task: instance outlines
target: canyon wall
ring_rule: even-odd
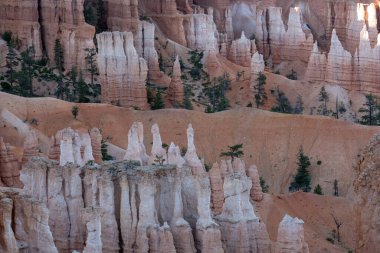
[[[99,76],[102,87],[102,102],[109,103],[125,107],[137,107],[141,109],[145,109],[148,107],[147,102],[145,85],[147,77],[147,64],[145,60],[139,57],[133,43],[133,34],[130,32],[104,32],[97,35],[98,46],[99,50],[97,57],[97,60],[99,68]]]
[[[250,196],[253,182],[257,180],[246,175],[244,162],[240,159],[222,161],[223,177],[219,176],[219,181],[224,187],[216,193],[214,181],[200,165],[193,138],[194,132],[190,124],[188,130],[188,152],[185,157],[186,163],[179,166],[170,163],[179,161],[180,154],[173,160],[172,143],[167,153],[157,146],[162,143],[157,125],[152,126],[153,141],[152,156],[164,152],[170,164],[142,166],[134,160],[127,160],[102,164],[88,164],[81,166],[72,162],[60,166],[58,162],[39,157],[32,157],[23,167],[21,178],[25,189],[0,188],[0,203],[3,207],[0,234],[1,246],[7,252],[19,252],[19,249],[46,252],[113,252],[138,250],[136,252],[213,252],[217,253],[230,252],[258,252],[269,253],[274,252],[274,244],[269,238],[265,225],[255,214]],[[278,242],[284,245],[294,245],[297,238],[303,241],[303,234],[299,233],[293,234],[294,227],[286,225],[280,225]],[[70,140],[77,138],[75,132],[69,128],[61,131],[56,135],[61,136],[60,154],[61,158],[67,153]],[[134,122],[129,135],[128,146],[141,145],[142,123]],[[210,202],[219,197],[219,214],[214,218]]]
[[[359,253],[370,252],[377,252],[380,241],[379,233],[380,223],[380,192],[379,181],[380,173],[378,167],[380,163],[379,157],[380,153],[380,136],[376,135],[372,140],[368,146],[358,155],[357,163],[355,167],[356,177],[353,184],[354,185],[355,199],[355,210],[358,218],[356,228],[358,239],[356,247],[357,247]]]

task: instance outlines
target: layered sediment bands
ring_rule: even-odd
[[[0,137],[0,177],[1,181],[0,182],[0,186],[16,187],[20,187],[23,185],[22,184],[19,179],[21,166],[14,154],[13,147],[9,144],[4,142],[2,137]]]
[[[139,19],[138,8],[138,0],[127,1],[113,0],[106,0],[105,3],[107,7],[107,27],[112,31],[129,31],[136,32],[138,28]]]
[[[61,42],[63,50],[64,69],[68,71],[73,67],[86,66],[86,55],[85,48],[94,48],[93,38],[95,33],[95,28],[92,26],[85,23],[83,12],[83,0],[74,1],[72,0],[57,1],[49,0],[44,0],[40,2],[40,18],[42,21],[42,37],[47,55],[49,59],[54,59],[54,50],[55,42],[57,39]]]
[[[24,162],[28,161],[29,158],[33,156],[38,156],[39,152],[38,139],[35,131],[33,130],[31,130],[26,137],[24,141],[23,150],[24,148],[22,161]]]
[[[135,38],[135,42],[136,48],[138,55],[146,60],[148,68],[148,79],[152,82],[159,85],[166,86],[170,83],[170,79],[165,73],[160,70],[158,54],[155,48],[154,42],[155,40],[155,27],[152,23],[145,21],[140,21],[138,25],[138,29]]]
[[[247,167],[246,173],[252,182],[252,187],[250,192],[250,196],[253,201],[260,201],[263,199],[263,195],[262,188],[260,183],[260,179],[257,168],[255,165],[253,165],[248,168]]]
[[[307,244],[304,238],[304,232],[303,221],[297,218],[293,218],[286,214],[279,225],[277,236],[277,240],[276,244],[275,253],[309,253],[309,249]]]
[[[179,57],[177,56],[173,66],[172,76],[171,81],[169,85],[167,96],[169,100],[174,106],[178,106],[178,104],[182,104],[184,97],[184,87],[183,82],[181,78],[181,71]]]
[[[58,253],[58,251],[54,244],[53,237],[48,224],[49,212],[47,208],[40,202],[35,200],[21,192],[22,191],[9,188],[0,188],[0,225],[0,251],[12,253],[21,252],[31,252],[54,253]]]
[[[285,29],[285,26],[282,20],[282,9],[279,7],[268,7],[268,24],[267,22],[268,29],[269,45],[273,64],[277,64],[283,61],[294,61],[298,60],[307,63],[312,49],[313,38],[309,29],[303,26],[302,22],[301,11],[297,8],[291,8],[289,14],[287,29]],[[259,36],[260,39],[266,36]]]
[[[133,45],[133,36],[131,32],[111,32],[105,32],[97,35],[99,51],[97,58],[99,68],[100,82],[102,85],[102,102],[116,104],[125,107],[137,107],[141,109],[147,109],[147,101],[145,85],[147,77],[147,65],[145,60],[139,57]]]
[[[90,131],[90,135],[92,151],[93,153],[94,161],[98,164],[102,163],[102,153],[101,149],[102,143],[102,136],[100,130],[97,128],[92,128]]]
[[[380,241],[379,233],[380,225],[380,190],[379,183],[380,173],[378,167],[380,163],[379,157],[380,153],[380,138],[377,134],[370,143],[360,154],[358,157],[357,163],[355,167],[356,177],[353,184],[354,185],[355,199],[355,211],[357,216],[359,217],[357,223],[357,233],[358,239],[356,244],[359,253],[370,252],[377,252]]]
[[[11,31],[14,38],[18,38],[21,43],[21,50],[25,50],[29,47],[33,46],[35,50],[35,55],[37,58],[41,58],[43,54],[42,42],[41,37],[41,25],[39,22],[38,1],[30,0],[5,0],[0,2],[0,35],[7,31]]]
[[[240,39],[232,41],[228,57],[228,59],[237,64],[242,66],[249,67],[251,62],[251,53],[252,43],[245,35],[244,31],[243,31]]]
[[[271,244],[265,225],[256,216],[254,212],[253,207],[249,200],[250,189],[252,185],[251,181],[244,173],[234,172],[226,175],[224,179],[224,203],[222,213],[216,217],[219,223],[222,234],[222,240],[226,248],[226,252],[271,252]]]
[[[319,81],[323,81],[325,80],[326,68],[327,60],[326,55],[322,52],[320,52],[316,41],[313,46],[313,49],[311,53],[306,71],[305,78],[306,79]]]

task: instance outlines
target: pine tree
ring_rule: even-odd
[[[85,81],[84,81],[82,72],[80,72],[80,73],[77,86],[78,90],[78,102],[82,103],[86,103],[90,102],[89,98],[87,98],[88,93],[89,95],[89,90],[88,86]]]
[[[322,189],[320,185],[318,183],[317,185],[314,189],[314,194],[323,195]]]
[[[54,51],[54,55],[55,63],[56,67],[61,75],[64,69],[63,64],[64,64],[63,49],[61,43],[59,39],[56,39],[55,42]]]
[[[11,87],[12,90],[13,88],[13,84],[15,81],[15,76],[16,72],[15,67],[18,63],[16,51],[14,49],[12,45],[12,43],[9,43],[7,56],[6,57],[6,61],[7,73]]]
[[[35,54],[34,47],[29,47],[27,50],[21,53],[22,65],[21,74],[20,78],[25,80],[22,80],[23,86],[19,81],[20,87],[20,88],[25,89],[29,91],[28,96],[32,96],[33,94],[33,85],[32,87],[34,72],[34,68],[33,70],[34,64],[34,58]]]
[[[192,110],[193,108],[190,97],[191,97],[191,87],[187,84],[185,84],[184,89],[184,94],[183,107],[188,110]]]
[[[94,87],[94,78],[98,73],[97,64],[96,66],[96,61],[95,56],[96,58],[96,52],[95,48],[87,48],[85,49],[86,53],[86,57],[85,58],[87,62],[88,66],[87,70],[88,70],[91,76],[91,84],[90,82],[91,87]]]
[[[303,149],[302,147],[301,147],[297,156],[298,160],[297,164],[298,166],[297,173],[294,178],[294,179],[289,188],[289,192],[290,190],[291,192],[301,190],[305,192],[309,192],[311,189],[310,185],[311,179],[310,172],[309,174],[308,168],[311,166],[310,159],[307,155],[304,154]]]
[[[261,189],[262,187],[262,192],[265,193],[269,192],[269,187],[266,183],[266,182],[264,178],[260,176],[259,178]]]
[[[378,123],[376,119],[376,114],[378,110],[379,105],[378,102],[378,98],[372,94],[368,94],[366,95],[365,96],[366,102],[362,105],[365,107],[360,108],[359,111],[360,113],[364,113],[364,114],[361,118],[361,119],[360,123],[366,125],[377,125]]]
[[[243,144],[235,144],[237,145],[229,146],[228,147],[229,151],[225,152],[223,150],[220,154],[220,157],[230,157],[232,161],[236,158],[242,157],[244,154],[243,150],[242,152]]]
[[[152,110],[155,110],[164,108],[165,106],[162,96],[161,91],[158,91],[154,99],[152,107]]]
[[[260,72],[256,80],[256,85],[254,86],[255,94],[255,100],[257,108],[259,108],[264,105],[267,99],[267,95],[265,91],[266,77],[262,72]]]
[[[296,114],[302,114],[303,110],[304,110],[302,97],[299,95],[298,94],[294,109],[293,113]]]
[[[288,113],[288,114],[292,113],[293,110],[289,101],[284,92],[282,91],[277,87],[276,94],[275,92],[276,101],[276,105],[273,107],[272,107],[271,111],[283,113]]]
[[[334,183],[334,196],[339,196],[338,187],[338,182],[335,178]]]
[[[327,115],[327,102],[329,101],[329,97],[327,92],[326,91],[324,86],[323,86],[320,91],[319,94],[319,101],[323,103],[322,106],[322,115]]]

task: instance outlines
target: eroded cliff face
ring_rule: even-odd
[[[32,157],[23,167],[21,179],[24,184],[24,190],[0,189],[0,204],[3,212],[0,229],[0,245],[7,252],[18,252],[22,250],[49,252],[120,252],[190,252],[255,252],[272,253],[274,245],[269,239],[265,225],[254,213],[253,204],[250,200],[251,188],[257,177],[250,178],[246,175],[244,162],[239,159],[223,161],[221,166],[222,174],[216,166],[209,174],[201,167],[194,143],[194,132],[190,124],[188,131],[188,151],[184,161],[179,153],[179,148],[172,143],[167,151],[157,146],[162,143],[157,125],[152,126],[153,141],[152,155],[162,154],[168,158],[168,164],[141,166],[139,161],[128,160],[106,163],[101,165],[91,164],[81,165],[71,161],[60,165],[58,162],[39,157]],[[69,149],[75,150],[76,133],[69,128],[58,133],[61,144],[59,148],[61,160],[66,157]],[[129,147],[137,147],[143,145],[141,123],[135,122],[131,129],[128,143]],[[298,233],[290,239],[281,236],[281,242],[291,246],[298,237]],[[135,159],[141,157],[141,152],[134,156],[127,159]],[[213,203],[217,200],[219,209],[219,215]],[[223,184],[222,188],[215,192],[215,187]],[[294,230],[289,228],[288,235]],[[288,229],[282,226],[281,231]]]
[[[147,72],[148,70],[146,61],[138,56],[137,52],[133,44],[133,34],[130,32],[104,32],[100,34],[97,34],[97,38],[99,51],[97,56],[97,60],[99,68],[99,76],[102,87],[102,102],[109,103],[125,107],[137,107],[141,109],[147,109],[147,102],[145,85],[147,78]]]
[[[14,149],[9,143],[5,143],[2,137],[0,137],[0,177],[1,181],[0,182],[0,186],[16,187],[20,187],[23,185],[22,184],[19,179],[21,166],[14,154]]]
[[[359,154],[357,164],[355,168],[356,174],[356,178],[353,183],[355,194],[357,222],[357,233],[358,238],[357,245],[358,252],[377,252],[380,241],[380,192],[379,179],[380,175],[379,166],[380,162],[379,158],[380,150],[380,137],[377,135],[365,149]]]

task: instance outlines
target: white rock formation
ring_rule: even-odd
[[[100,212],[101,212],[99,208],[88,207],[88,208],[83,209],[81,212],[82,219],[83,221],[86,225],[87,232],[87,236],[86,245],[83,251],[83,253],[102,253],[101,227],[100,216]]]
[[[128,145],[125,156],[124,155],[124,160],[134,160],[140,162],[141,165],[146,165],[148,162],[148,157],[146,153],[145,146],[143,140],[144,140],[143,129],[143,124],[140,122],[134,122],[131,127],[128,133]]]
[[[151,132],[153,136],[153,143],[150,157],[149,158],[149,164],[156,164],[160,163],[154,160],[162,159],[163,164],[167,164],[168,159],[167,156],[166,151],[162,146],[162,142],[160,134],[158,125],[156,123],[152,125]]]
[[[203,165],[201,161],[198,157],[194,143],[194,131],[191,124],[189,124],[187,131],[187,139],[188,143],[187,147],[187,151],[184,157],[187,163],[192,169],[193,173],[196,174],[203,173],[204,169]]]
[[[232,41],[229,52],[228,59],[237,64],[245,67],[249,67],[251,63],[251,49],[252,47],[251,42],[245,35],[244,31],[242,31],[240,39],[239,39]]]
[[[99,72],[100,83],[102,84],[102,102],[109,103],[125,107],[137,107],[141,109],[148,109],[146,90],[145,86],[146,82],[148,69],[146,61],[138,56],[137,52],[133,44],[133,34],[130,32],[104,32],[96,35],[99,51],[97,57]]]
[[[168,164],[172,164],[177,166],[178,168],[182,168],[182,167],[186,162],[184,158],[183,160],[179,146],[176,146],[172,141],[168,149]]]
[[[283,218],[279,225],[277,236],[277,240],[276,244],[275,253],[309,253],[308,245],[305,241],[304,236],[304,230],[303,226],[304,222],[297,218],[293,218],[286,214]]]

